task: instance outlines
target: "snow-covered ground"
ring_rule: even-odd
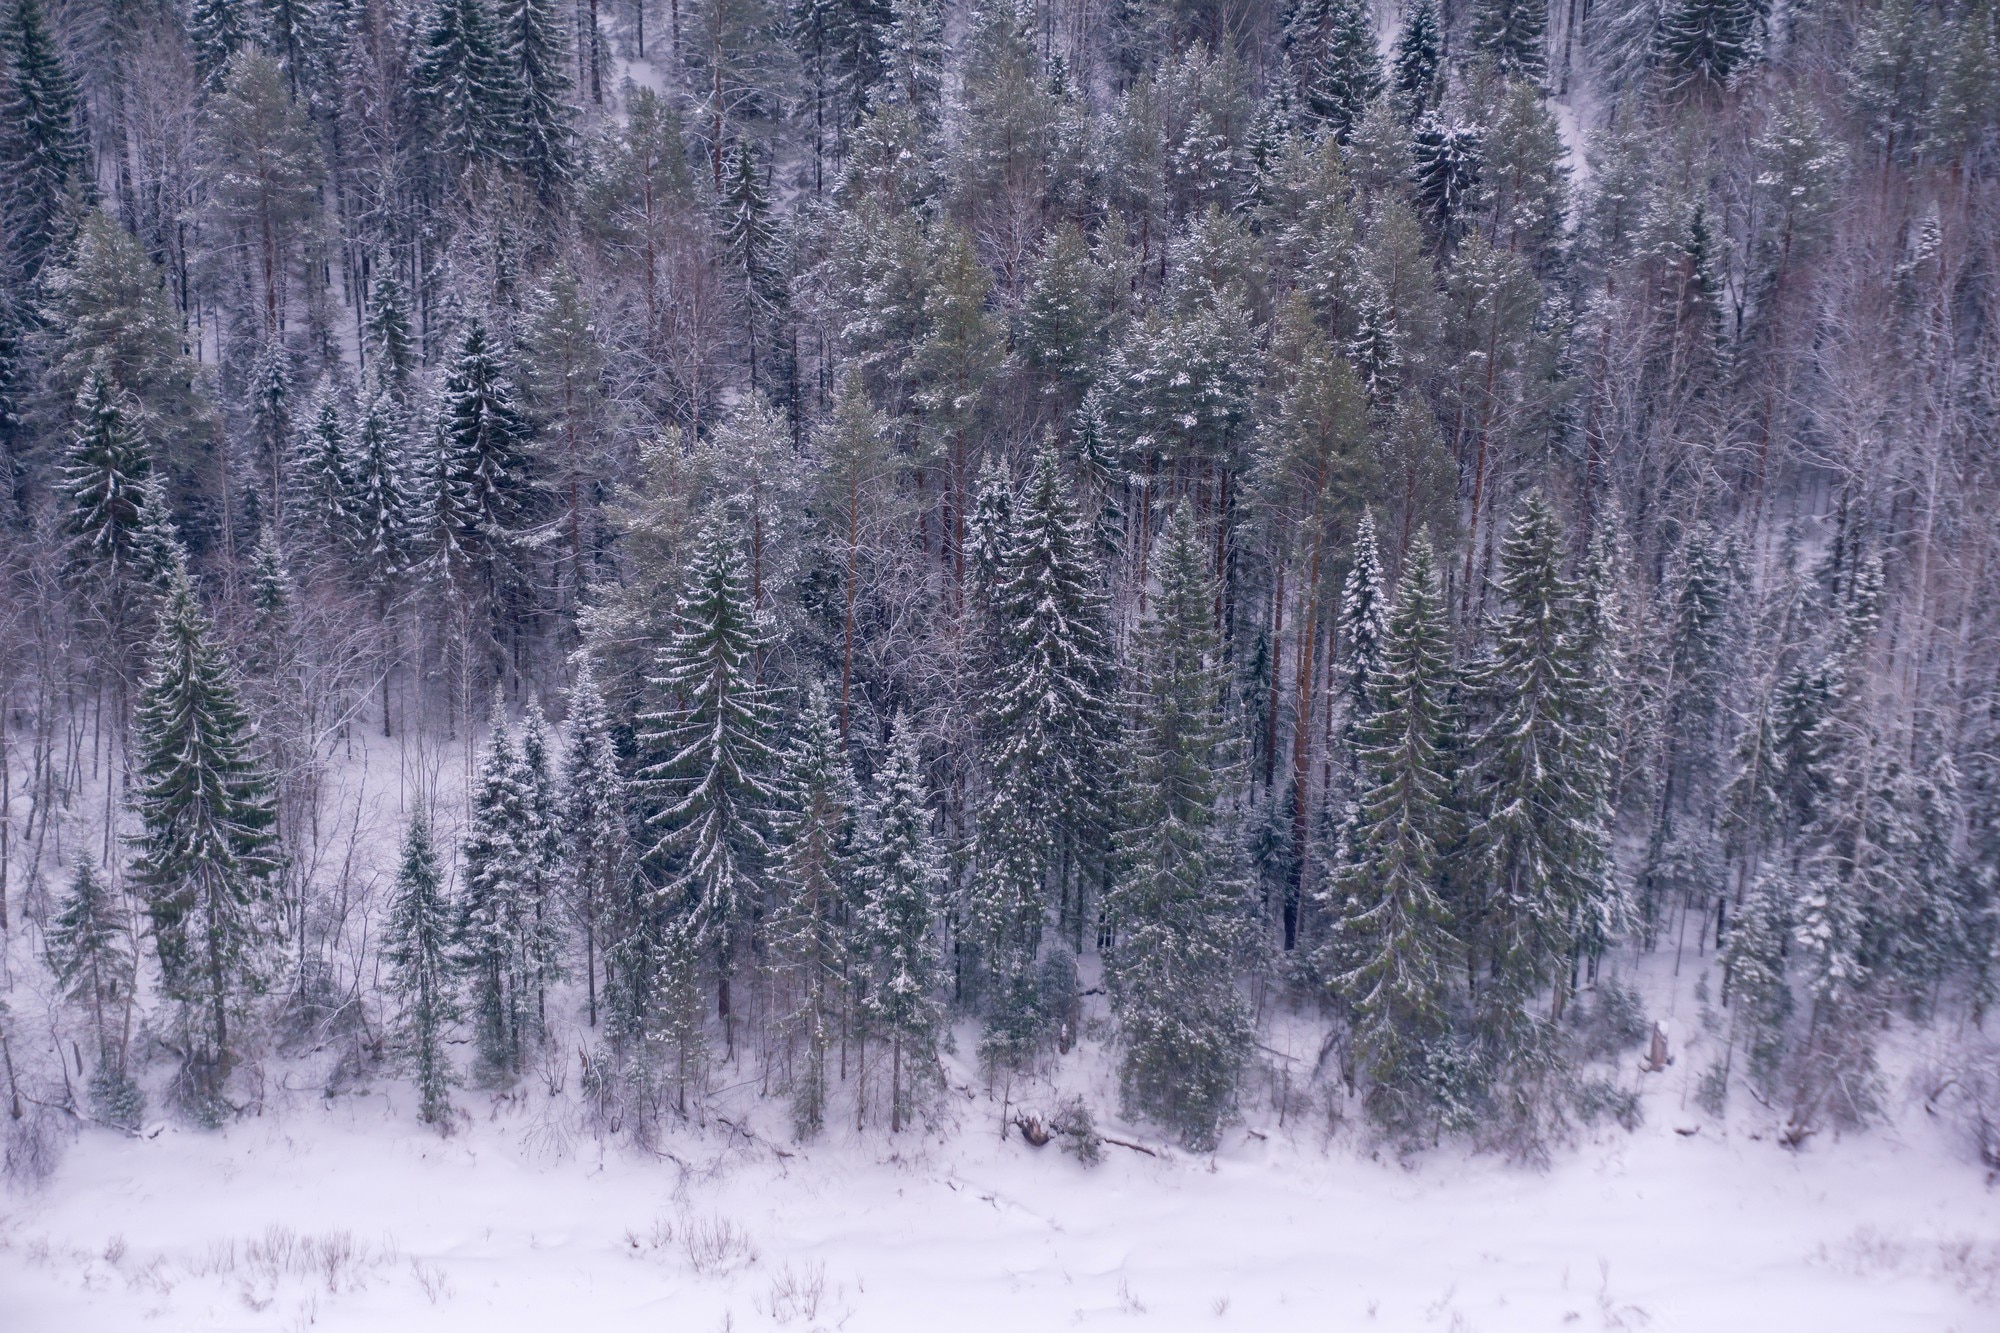
[[[1888,1129],[1786,1151],[1753,1115],[1724,1126],[1680,1109],[1680,1065],[1663,1076],[1642,1076],[1649,1119],[1637,1132],[1595,1131],[1540,1170],[1445,1150],[1408,1165],[1373,1158],[1351,1128],[1328,1135],[1323,1117],[1249,1117],[1213,1158],[1166,1151],[1158,1159],[1113,1146],[1096,1169],[997,1132],[999,1105],[968,1084],[929,1133],[844,1132],[803,1150],[781,1138],[776,1104],[763,1103],[754,1135],[716,1120],[669,1134],[658,1158],[577,1132],[569,1101],[536,1084],[512,1102],[461,1093],[472,1122],[446,1140],[419,1129],[397,1089],[337,1099],[296,1098],[216,1134],[166,1124],[135,1140],[89,1131],[39,1193],[0,1195],[0,1328],[12,1333],[79,1333],[131,1329],[670,1329],[1030,1330],[1096,1323],[1170,1328],[1539,1330],[1623,1328],[1967,1333],[2000,1327],[2000,1211],[1978,1167],[1918,1110]]]

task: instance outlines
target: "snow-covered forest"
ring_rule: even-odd
[[[165,1133],[184,1156],[368,1103],[402,1151],[470,1152],[497,1133],[638,1172],[721,1143],[788,1171],[864,1153],[898,1164],[977,1139],[991,1169],[1049,1142],[1129,1174],[1253,1151],[1528,1175],[1654,1129],[1737,1138],[1756,1162],[1835,1162],[1916,1116],[1934,1167],[1978,1185],[2000,1146],[2000,602],[2000,14],[1989,0],[478,0],[0,0],[0,1121],[17,1228]],[[684,1217],[671,1243],[724,1274],[758,1260]],[[1993,1297],[2000,1238],[1960,1265]],[[1635,1328],[1606,1276],[1590,1317]]]

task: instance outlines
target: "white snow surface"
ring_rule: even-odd
[[[138,1329],[662,1329],[1035,1330],[1083,1324],[1164,1328],[1542,1330],[1564,1329],[1957,1331],[2000,1329],[2000,1215],[1981,1171],[1917,1113],[1903,1125],[1787,1151],[1752,1118],[1725,1126],[1679,1107],[1686,1062],[1644,1081],[1649,1121],[1636,1132],[1592,1131],[1541,1170],[1445,1148],[1406,1164],[1373,1155],[1352,1125],[1330,1133],[1320,1112],[1287,1123],[1254,1113],[1212,1157],[1168,1149],[1142,1127],[1105,1126],[1161,1149],[1158,1159],[1109,1145],[1098,1168],[997,1133],[1000,1104],[960,1065],[946,1111],[928,1132],[844,1131],[803,1149],[783,1139],[779,1104],[753,1102],[668,1133],[659,1156],[580,1132],[571,1101],[534,1082],[510,1099],[460,1092],[471,1120],[446,1139],[417,1126],[401,1086],[338,1099],[278,1096],[263,1115],[214,1134],[163,1123],[137,1139],[88,1130],[39,1192],[0,1196],[0,1329],[21,1333]],[[1103,1067],[1102,1053],[1086,1046],[1080,1067]]]

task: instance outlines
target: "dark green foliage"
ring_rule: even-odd
[[[0,24],[0,217],[6,220],[6,263],[22,282],[33,283],[54,247],[64,239],[65,205],[72,192],[89,195],[88,154],[82,94],[64,59],[39,0],[13,0]]]
[[[1286,22],[1285,39],[1292,75],[1297,84],[1297,104],[1312,124],[1344,141],[1384,82],[1368,6],[1358,0],[1300,0]]]
[[[1237,771],[1224,709],[1225,682],[1213,620],[1214,588],[1192,516],[1184,504],[1170,520],[1157,557],[1158,587],[1139,635],[1128,811],[1119,844],[1121,869],[1103,909],[1112,944],[1106,976],[1121,1029],[1121,1082],[1128,1105],[1166,1124],[1192,1149],[1213,1148],[1223,1120],[1234,1108],[1237,1082],[1251,1043],[1250,1016],[1234,982],[1238,949],[1247,920],[1248,888],[1224,795]]]
[[[238,684],[184,568],[176,564],[169,574],[135,722],[133,807],[139,823],[132,876],[147,912],[160,965],[162,992],[180,1008],[179,1039],[185,1042],[183,1098],[198,1116],[215,1119],[221,1114],[221,1083],[234,1060],[230,1021],[262,982],[263,910],[278,865],[270,782],[255,758],[255,732],[240,700]]]
[[[390,967],[389,990],[402,1003],[395,1027],[397,1050],[416,1080],[421,1118],[428,1123],[444,1124],[450,1115],[449,1090],[454,1080],[446,1042],[447,1029],[457,1016],[452,970],[453,914],[432,842],[428,818],[420,806],[412,815],[384,929],[383,957]]]

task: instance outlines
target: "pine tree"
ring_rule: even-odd
[[[421,1119],[430,1124],[446,1124],[450,1116],[449,1090],[454,1081],[445,1032],[458,1015],[453,986],[453,914],[432,842],[429,820],[420,803],[412,815],[384,931],[383,957],[390,967],[388,990],[402,1002],[395,1026],[396,1050],[416,1078]]]
[[[1357,1064],[1367,1077],[1369,1110],[1387,1127],[1406,1133],[1441,1122],[1465,1094],[1450,1078],[1464,1067],[1453,1036],[1453,972],[1461,949],[1440,890],[1445,857],[1454,839],[1451,782],[1454,687],[1448,612],[1428,537],[1417,536],[1381,646],[1372,711],[1365,715],[1356,736],[1366,785],[1348,835],[1348,850],[1331,891],[1337,924],[1328,949],[1335,987],[1351,1007],[1351,1029]]]
[[[1251,1044],[1249,1013],[1234,980],[1247,916],[1247,883],[1235,851],[1236,840],[1225,797],[1237,772],[1223,701],[1228,691],[1214,624],[1215,588],[1189,506],[1182,503],[1166,526],[1157,560],[1158,586],[1138,636],[1129,814],[1120,841],[1121,870],[1105,903],[1105,921],[1114,941],[1106,978],[1120,1026],[1121,1082],[1128,1105],[1167,1124],[1192,1150],[1210,1150],[1234,1104],[1236,1085]]]
[[[221,1084],[235,1059],[229,1020],[260,983],[263,903],[279,866],[270,781],[255,759],[256,733],[240,701],[239,688],[184,567],[176,562],[169,573],[148,675],[135,717],[133,806],[139,823],[133,877],[149,915],[160,964],[162,993],[180,1007],[180,1037],[185,1043],[182,1101],[203,1119],[220,1118]]]
[[[1471,744],[1467,789],[1473,809],[1466,844],[1468,898],[1458,911],[1473,944],[1471,971],[1478,981],[1474,999],[1490,1075],[1503,1081],[1517,1099],[1506,1111],[1525,1125],[1540,1111],[1534,1100],[1556,1057],[1554,1022],[1562,1013],[1579,944],[1589,934],[1608,933],[1616,903],[1610,884],[1606,803],[1594,752],[1581,726],[1590,705],[1591,686],[1581,658],[1574,590],[1562,573],[1561,536],[1554,511],[1538,491],[1529,493],[1501,547],[1500,610],[1493,624],[1490,654],[1469,677],[1475,715],[1486,719]],[[1553,987],[1552,1018],[1532,1015],[1528,1007],[1545,987]]]
[[[589,658],[581,655],[568,698],[569,737],[562,764],[564,800],[559,818],[565,845],[569,906],[584,944],[589,1023],[594,1027],[597,1021],[599,958],[612,911],[632,871],[627,785],[620,764],[610,719]]]
[[[76,403],[78,427],[64,461],[62,480],[63,524],[69,544],[69,569],[103,621],[121,674],[125,658],[135,650],[144,562],[146,485],[151,473],[150,456],[133,421],[134,404],[116,390],[101,368],[95,368]]]
[[[23,284],[33,284],[51,252],[63,238],[65,205],[72,189],[90,195],[88,150],[81,90],[67,67],[39,0],[16,0],[0,29],[0,217],[5,219],[7,264]]]
[[[89,1012],[97,1062],[88,1085],[92,1111],[101,1121],[134,1131],[143,1112],[143,1096],[125,1069],[131,1010],[136,991],[136,962],[127,915],[119,896],[87,857],[79,859],[69,891],[48,928],[45,947],[49,966],[64,998]]]
[[[462,848],[462,884],[453,928],[454,961],[470,982],[473,1019],[481,1064],[488,1079],[503,1084],[520,1074],[536,1020],[530,976],[525,965],[531,942],[535,908],[528,879],[533,872],[529,794],[523,787],[523,767],[508,723],[496,700],[487,749],[472,797],[471,821]]]
[[[777,899],[771,928],[772,950],[780,976],[783,1033],[803,1045],[802,1064],[792,1066],[790,1095],[795,1134],[802,1142],[818,1134],[825,1124],[829,1090],[828,1052],[842,1021],[857,943],[855,837],[861,802],[824,689],[815,685],[808,690],[795,741],[784,757],[785,812],[778,819]]]
[[[918,1088],[938,1076],[937,1053],[944,1017],[936,995],[941,957],[936,935],[939,897],[944,881],[943,864],[931,834],[931,812],[918,736],[904,718],[893,722],[888,753],[878,771],[856,860],[864,897],[861,926],[872,967],[867,1005],[872,1029],[891,1043],[891,1131],[898,1132],[909,1122]]]
[[[653,684],[663,706],[640,717],[642,753],[654,757],[639,774],[655,837],[647,855],[660,870],[662,911],[714,952],[718,970],[717,1011],[733,1050],[734,1020],[730,996],[731,971],[761,897],[769,851],[767,828],[774,805],[776,699],[757,677],[765,644],[734,533],[722,514],[709,517],[688,568],[670,640],[661,651]]]
[[[1300,0],[1285,25],[1285,41],[1292,74],[1298,85],[1298,104],[1312,123],[1343,143],[1371,100],[1382,88],[1383,77],[1368,7],[1359,0]]]
[[[1086,917],[1085,898],[1103,863],[1108,834],[1113,718],[1110,692],[1113,681],[1105,602],[1091,558],[1092,544],[1073,507],[1053,451],[1044,449],[1016,509],[1012,544],[994,601],[997,641],[990,650],[997,684],[982,727],[992,790],[980,823],[980,870],[971,905],[987,963],[1000,987],[988,1037],[1000,1036],[1033,1005],[1031,972],[1049,908],[1079,937]],[[1017,1030],[995,1053],[1007,1061],[1019,1057]]]

